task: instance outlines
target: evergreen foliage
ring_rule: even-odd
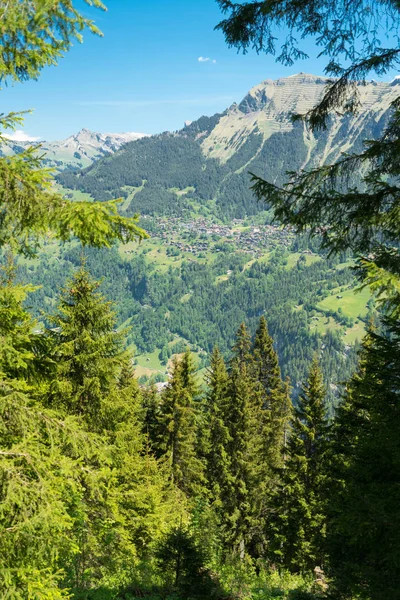
[[[75,461],[64,456],[61,449],[64,439],[72,433],[70,423],[68,429],[52,412],[41,409],[29,394],[34,391],[33,383],[41,381],[40,369],[36,368],[35,337],[32,333],[33,323],[21,304],[28,290],[13,286],[7,275],[0,289],[0,431],[0,473],[1,481],[0,504],[0,551],[1,561],[0,592],[3,597],[27,598],[29,588],[40,598],[61,598],[67,595],[60,589],[61,577],[57,563],[57,553],[70,554],[73,550],[70,534],[72,523],[63,501],[73,485],[72,475],[76,465]],[[73,431],[78,438],[79,432]]]
[[[325,414],[325,389],[319,364],[314,361],[293,413],[289,380],[282,382],[275,345],[262,316],[253,341],[244,321],[239,327],[228,368],[218,348],[213,353],[205,399],[197,384],[190,350],[175,358],[173,376],[160,398],[154,389],[144,393],[136,382],[124,333],[117,332],[114,312],[83,265],[79,268],[60,295],[57,313],[44,319],[56,327],[39,328],[23,304],[34,286],[17,283],[11,259],[0,279],[0,596],[17,600],[58,600],[69,598],[112,598],[167,591],[189,598],[251,597],[252,582],[261,583],[254,570],[270,570],[256,594],[270,595],[275,567],[309,573],[325,561],[331,581],[329,592],[335,599],[396,600],[399,587],[399,421],[400,326],[393,316],[384,320],[384,332],[370,331],[364,344],[359,371],[352,377],[330,435]],[[398,238],[397,199],[397,108],[383,139],[342,164],[299,176],[298,187],[283,191],[258,181],[258,194],[270,193],[277,214],[300,227],[317,228],[329,214],[333,219],[330,230],[322,232],[325,245],[333,250],[349,247],[361,252],[374,250],[376,255],[361,259],[363,280],[385,294],[385,304],[393,315],[397,315],[398,252],[387,245]],[[395,2],[378,3],[377,7],[358,1],[352,15],[341,2],[288,4],[263,2],[233,3],[223,0],[218,3],[233,17],[221,25],[231,43],[273,50],[270,23],[288,23],[303,32],[320,33],[320,42],[334,58],[345,50],[353,65],[348,69],[331,62],[329,72],[342,75],[308,117],[313,126],[323,123],[329,109],[346,101],[350,74],[364,74],[372,67],[382,73],[397,60],[398,49],[384,52],[368,39],[368,29],[382,12],[391,19],[399,14]],[[38,240],[49,228],[63,241],[75,233],[83,242],[99,246],[144,236],[135,219],[120,218],[114,204],[69,203],[54,194],[34,147],[12,158],[0,158],[0,246],[9,243],[20,252],[32,253]],[[0,8],[0,76],[3,81],[36,78],[44,66],[53,64],[85,27],[97,31],[69,2],[9,1]],[[170,270],[167,287],[146,278],[143,264],[130,265],[135,280],[130,291],[138,304],[150,295],[157,308],[151,319],[153,338],[161,332],[167,355],[170,339],[161,324],[165,322],[165,303],[171,288],[181,295],[195,280],[207,293],[208,305],[220,297],[221,323],[232,329],[247,313],[229,309],[232,298],[218,295],[215,278],[195,265],[184,265],[179,282]],[[193,140],[216,124],[216,119],[203,119],[187,129],[185,140],[161,138],[174,149],[167,171],[181,188],[192,176],[175,168],[184,152],[193,159],[201,199],[216,194],[215,180],[229,168],[203,158]],[[364,159],[373,165],[364,180],[366,191],[326,188],[325,183]],[[263,267],[254,264],[246,276],[233,258],[237,296],[248,308],[253,321],[267,306],[255,307],[239,275],[249,279]],[[199,300],[184,304],[187,316],[169,316],[187,340],[196,323],[191,315],[208,314]],[[265,274],[279,291],[269,302],[283,298],[279,252]],[[284,355],[287,339],[309,340],[301,316],[291,332],[277,341]],[[288,63],[302,53],[289,36],[280,58]],[[1,117],[1,128],[13,128],[22,118],[14,113]],[[312,586],[302,583],[289,597],[310,598]],[[291,294],[299,298],[301,263],[291,280]],[[352,40],[367,35],[359,62]],[[339,342],[327,334],[325,350],[342,351]],[[294,306],[282,301],[274,319],[283,318]],[[301,192],[295,210],[281,203]],[[251,139],[242,151],[244,161],[259,139]],[[201,334],[210,347],[216,342],[206,328]],[[321,270],[313,266],[314,281],[321,280]],[[110,181],[110,194],[122,180]],[[160,172],[159,188],[167,186]],[[271,285],[260,286],[267,295]],[[317,294],[305,298],[310,305]],[[134,324],[144,328],[139,316]]]
[[[237,253],[228,254],[220,253],[209,265],[184,261],[181,267],[160,272],[147,263],[142,255],[122,258],[117,249],[105,250],[85,249],[86,265],[96,279],[103,278],[100,291],[114,302],[118,326],[130,320],[129,343],[135,345],[138,353],[149,353],[159,348],[167,348],[167,353],[183,353],[186,343],[171,344],[174,334],[188,340],[192,348],[196,346],[211,354],[213,347],[217,344],[226,360],[235,338],[237,324],[245,320],[252,333],[256,331],[260,314],[268,314],[268,326],[274,338],[283,377],[290,376],[296,398],[299,390],[298,382],[306,379],[308,366],[314,353],[324,344],[325,348],[321,356],[321,365],[326,381],[338,384],[350,375],[356,364],[356,349],[347,347],[339,331],[329,328],[325,336],[311,327],[315,323],[314,314],[327,321],[329,316],[336,320],[344,318],[336,310],[325,316],[318,309],[318,303],[331,293],[332,288],[346,287],[353,282],[354,278],[349,268],[337,268],[338,260],[319,260],[304,268],[295,267],[288,270],[284,251],[277,249],[271,255],[267,264],[262,260],[257,260],[249,267],[244,267],[247,257]],[[66,274],[70,275],[81,262],[80,248],[68,246],[59,252],[59,261],[44,256],[33,271],[22,264],[17,271],[18,281],[28,280],[43,287],[30,296],[31,311],[37,316],[54,304],[57,288],[64,285]],[[336,403],[338,394],[328,388],[328,404]],[[233,274],[225,281],[219,281],[219,276],[231,270]],[[190,302],[180,302],[181,297],[191,289]],[[360,325],[367,320],[367,316],[361,316]]]
[[[264,180],[260,174],[253,176],[253,189],[258,199],[267,201],[277,221],[294,226],[298,232],[310,232],[322,236],[322,244],[331,254],[350,249],[358,255],[358,273],[362,287],[369,286],[377,295],[386,314],[385,333],[370,332],[364,343],[360,368],[350,381],[333,429],[333,441],[330,448],[330,484],[326,506],[328,511],[327,544],[329,568],[332,579],[330,592],[333,598],[385,599],[398,597],[399,532],[398,527],[399,480],[398,467],[398,352],[400,303],[399,298],[400,258],[398,249],[399,235],[399,96],[391,103],[391,115],[380,138],[373,141],[363,140],[363,147],[343,156],[335,163],[290,173],[285,184]],[[289,65],[306,54],[297,40],[313,34],[328,62],[324,72],[334,77],[327,86],[321,101],[304,115],[296,115],[295,120],[303,119],[314,130],[326,128],[332,111],[356,112],[360,87],[370,74],[384,75],[399,66],[399,3],[394,1],[372,3],[362,0],[352,3],[350,11],[347,2],[269,2],[217,0],[227,17],[218,26],[224,33],[229,44],[245,51],[252,45],[259,52],[275,53],[275,28],[288,27],[289,33],[282,45],[278,60]],[[324,521],[318,506],[312,518],[308,511],[311,500],[301,501],[305,487],[293,473],[293,466],[299,473],[305,457],[299,439],[302,421],[296,419],[286,473],[288,498],[296,499],[301,521],[313,526]],[[306,530],[296,529],[291,548],[304,556],[299,560],[318,560],[313,543],[313,533],[309,531],[308,546],[304,544]],[[283,560],[290,559],[283,535],[278,544]],[[278,512],[280,522],[289,525],[291,512]],[[360,173],[360,181],[353,179],[356,172]]]
[[[74,275],[59,300],[58,313],[50,320],[55,327],[48,332],[54,347],[54,361],[57,365],[56,373],[49,390],[49,404],[55,407],[61,407],[69,414],[82,415],[94,427],[101,428],[103,405],[107,396],[112,395],[117,383],[116,377],[123,361],[122,335],[114,331],[115,319],[109,303],[98,292],[99,283],[92,280],[83,265]]]
[[[157,549],[156,554],[156,559],[170,587],[183,596],[186,600],[209,598],[215,598],[221,592],[215,584],[205,566],[207,562],[207,557],[203,549],[197,545],[193,535],[186,529],[182,526],[174,529],[162,540]]]
[[[278,357],[273,344],[273,339],[269,334],[265,317],[261,317],[254,341],[254,359],[256,371],[256,377],[260,388],[262,409],[260,417],[261,430],[265,469],[269,469],[270,473],[282,466],[283,454],[282,449],[286,442],[288,425],[291,414],[288,386],[283,383],[278,362]],[[266,471],[263,478],[267,477]]]
[[[196,398],[198,394],[198,389],[195,379],[193,360],[191,353],[187,350],[180,361],[175,359],[172,377],[163,395],[160,410],[160,431],[159,448],[167,458],[170,465],[172,481],[180,489],[190,496],[194,496],[200,492],[202,487],[204,466],[196,451],[197,441],[197,429],[196,424],[198,409],[196,405]]]
[[[349,249],[359,255],[358,274],[363,285],[369,285],[377,294],[386,310],[398,316],[399,302],[400,259],[397,247],[399,236],[398,206],[400,197],[398,184],[399,168],[398,154],[400,114],[398,97],[391,103],[391,116],[380,138],[376,140],[364,140],[363,149],[342,156],[337,162],[308,170],[292,171],[286,183],[267,181],[257,174],[253,176],[253,189],[258,199],[266,201],[273,209],[275,218],[281,223],[293,225],[298,232],[307,231],[322,236],[322,245],[332,253]],[[371,3],[364,0],[357,1],[349,12],[346,2],[301,2],[295,5],[278,2],[274,3],[250,1],[238,4],[227,0],[217,0],[228,17],[217,26],[224,32],[227,42],[245,51],[252,45],[259,51],[274,54],[276,42],[273,32],[275,27],[287,26],[291,32],[282,46],[278,60],[290,66],[296,60],[307,56],[298,43],[295,34],[316,36],[318,44],[329,60],[324,72],[334,77],[326,88],[322,100],[306,114],[295,117],[307,121],[313,130],[326,128],[330,113],[343,110],[354,113],[357,109],[360,84],[373,72],[381,76],[399,67],[399,5],[394,1]],[[384,47],[378,32],[385,38],[390,47]],[[353,176],[355,172],[361,173],[361,180],[356,182]]]
[[[243,557],[250,546],[254,524],[254,493],[256,493],[257,462],[257,454],[259,450],[259,438],[257,434],[257,405],[259,399],[253,374],[253,367],[251,353],[251,340],[245,324],[242,323],[238,331],[236,341],[233,347],[233,357],[230,364],[229,381],[229,404],[227,408],[227,416],[230,440],[227,447],[231,462],[231,476],[233,480],[233,489],[224,508],[224,518],[227,522],[227,540],[230,547]]]
[[[344,400],[338,411],[333,430],[331,457],[328,510],[327,547],[329,559],[329,571],[333,578],[335,592],[338,598],[356,596],[365,599],[390,600],[397,597],[399,586],[399,551],[400,525],[398,508],[400,472],[399,394],[400,352],[400,330],[398,321],[387,319],[384,332],[370,331],[364,342],[359,369],[349,383]]]
[[[125,219],[118,214],[116,200],[106,203],[72,202],[55,193],[51,185],[51,171],[43,166],[44,160],[40,153],[40,145],[30,147],[15,155],[0,157],[0,203],[1,211],[0,234],[0,247],[8,244],[16,251],[28,254],[35,252],[42,236],[50,231],[60,239],[64,241],[76,236],[86,245],[109,246],[116,240],[142,239],[147,234],[137,225],[138,215]],[[100,33],[92,21],[79,12],[72,2],[57,0],[51,4],[38,0],[32,1],[11,0],[0,7],[0,17],[2,24],[0,35],[0,78],[2,82],[22,82],[39,77],[41,71],[45,66],[57,64],[59,57],[69,50],[74,40],[81,41],[81,32],[86,29],[96,34]],[[9,143],[3,133],[7,129],[15,130],[23,121],[24,113],[11,112],[0,116],[0,141],[1,145]],[[105,8],[100,0],[92,0],[85,3],[98,8]]]
[[[307,384],[303,386],[292,420],[289,440],[284,451],[285,459],[277,489],[272,500],[273,507],[271,520],[268,525],[271,537],[269,552],[272,559],[291,571],[311,572],[317,567],[323,566],[322,542],[325,530],[326,454],[328,427],[324,403],[325,391],[318,362],[315,357],[311,367]]]
[[[42,333],[34,333],[34,324],[21,306],[27,290],[13,285],[9,275],[5,276],[0,295],[0,311],[8,317],[1,322],[0,368],[0,398],[1,546],[1,593],[15,598],[52,599],[67,597],[70,589],[78,595],[104,585],[118,588],[132,580],[133,570],[148,553],[149,545],[159,538],[170,526],[184,515],[184,500],[168,482],[168,475],[153,456],[145,453],[145,440],[142,433],[140,393],[125,353],[120,352],[120,335],[113,332],[113,320],[109,305],[96,291],[98,283],[92,281],[82,267],[63,293],[64,320],[59,322],[60,329],[47,337]],[[79,339],[76,362],[66,350]],[[59,346],[54,348],[54,335],[59,335]],[[55,396],[55,381],[61,388]],[[63,326],[68,339],[62,338]]]
[[[206,407],[207,415],[207,445],[206,456],[207,470],[206,470],[208,486],[212,500],[220,514],[232,491],[231,458],[228,452],[228,445],[231,440],[228,425],[228,374],[224,360],[217,346],[213,351],[208,372],[207,383]]]
[[[1,344],[0,377],[6,377],[9,383],[22,392],[30,389],[30,385],[35,381],[40,380],[44,370],[49,369],[50,361],[46,360],[46,345],[43,337],[33,332],[37,325],[24,308],[23,304],[28,294],[36,289],[32,286],[17,284],[15,280],[15,267],[10,255],[7,263],[0,273],[0,334]],[[43,361],[38,361],[38,355],[43,353]]]
[[[287,550],[291,571],[304,571],[313,567],[316,560],[317,526],[323,519],[318,496],[322,476],[315,455],[318,441],[318,400],[321,396],[320,374],[314,366],[294,424],[291,441],[285,446],[289,405],[288,385],[282,382],[273,343],[262,317],[253,343],[245,325],[240,325],[228,370],[220,352],[215,349],[203,403],[195,379],[192,355],[187,351],[175,364],[173,377],[160,398],[154,389],[143,393],[134,378],[129,354],[122,351],[122,334],[115,332],[113,312],[85,267],[80,267],[62,292],[55,318],[57,327],[46,334],[34,332],[34,324],[21,306],[25,291],[12,282],[12,268],[4,275],[0,311],[9,317],[2,322],[0,429],[0,467],[3,482],[1,519],[3,552],[1,589],[21,597],[43,598],[90,597],[102,588],[113,594],[136,585],[138,589],[152,581],[170,585],[185,598],[222,595],[217,573],[226,578],[229,563],[235,564],[234,590],[254,558],[276,562],[275,541],[297,551]],[[290,496],[285,478],[300,465],[300,482],[294,489],[304,491],[304,497]],[[278,521],[274,509],[283,487],[285,496]],[[6,362],[13,352],[20,360]],[[189,508],[192,515],[189,533]]]

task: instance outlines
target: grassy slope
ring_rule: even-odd
[[[340,308],[345,315],[356,319],[360,317],[365,317],[367,310],[366,306],[371,296],[367,288],[359,292],[355,293],[354,288],[341,292],[339,287],[331,291],[331,295],[323,300],[318,304],[318,308],[323,311],[327,311],[332,310],[336,311]]]
[[[339,331],[343,334],[345,343],[351,344],[363,337],[365,330],[365,324],[359,319],[365,317],[370,296],[367,289],[356,295],[353,289],[334,288],[316,307],[319,312],[310,323],[310,328],[323,334],[330,329]],[[218,255],[211,247],[199,257],[195,254],[181,251],[178,256],[168,256],[166,251],[169,246],[162,240],[153,237],[139,244],[135,242],[119,246],[119,252],[122,257],[129,261],[132,255],[143,254],[146,261],[156,272],[165,273],[170,267],[179,269],[184,261],[191,261],[211,264]],[[149,376],[159,373],[165,375],[168,368],[160,363],[158,357],[159,349],[152,353],[136,356],[137,365],[136,370],[138,376],[145,375]],[[302,254],[297,252],[288,254],[286,268],[290,269],[295,267],[300,257],[305,256],[305,263],[307,267],[317,261],[322,260],[320,256],[313,254]],[[51,262],[59,260],[60,252],[60,245],[50,239],[43,247],[42,252]],[[337,312],[340,307],[345,316],[355,319],[354,326],[346,329],[331,316],[324,315],[324,312],[331,311]],[[265,248],[261,257],[255,258],[250,256],[243,269],[248,269],[257,260],[262,263],[268,263],[271,256],[271,248]],[[230,274],[222,273],[216,277],[216,283],[221,283],[229,279]],[[35,269],[39,259],[29,260],[29,269]],[[190,302],[191,294],[187,293],[182,296],[181,303]],[[337,270],[352,266],[351,261],[336,266]],[[250,227],[239,226],[234,229],[244,231]],[[225,238],[220,238],[219,243],[226,241],[233,242]],[[80,192],[75,192],[81,197],[76,199],[89,199],[82,196]],[[174,234],[175,240],[179,238],[179,234]],[[27,263],[26,259],[21,259],[21,263]],[[301,306],[296,310],[303,310]]]
[[[331,289],[329,295],[316,306],[320,313],[316,315],[310,324],[310,328],[323,334],[330,330],[340,331],[343,335],[346,343],[351,344],[361,340],[365,332],[365,325],[358,317],[365,317],[367,310],[367,303],[371,296],[367,289],[357,294],[354,287],[343,291],[339,288]],[[127,257],[132,253],[143,253],[147,262],[154,267],[156,272],[166,272],[169,267],[180,268],[185,259],[203,263],[209,263],[215,259],[216,254],[211,251],[205,252],[205,258],[200,258],[192,253],[180,252],[179,256],[167,256],[164,243],[153,238],[145,241],[139,247],[135,242],[119,247],[120,255]],[[145,375],[149,376],[170,371],[170,362],[167,367],[159,362],[158,350],[150,354],[139,355],[135,357],[137,362],[136,371],[138,376]],[[332,317],[325,316],[323,313],[327,311],[333,311],[337,312],[340,307],[344,315],[356,319],[354,326],[350,328],[345,328]],[[302,254],[298,252],[288,254],[286,269],[294,268]],[[257,260],[267,264],[271,254],[270,250],[266,250],[259,259],[253,258],[245,264],[244,269],[248,268]],[[308,266],[322,259],[319,255],[311,254],[305,254],[306,264]],[[228,280],[229,274],[223,274],[216,277],[216,284]],[[335,266],[338,270],[352,266],[351,261]],[[181,297],[181,303],[190,301],[191,294],[187,293]],[[202,381],[204,377],[205,369],[198,372]],[[302,311],[302,306],[297,308]]]

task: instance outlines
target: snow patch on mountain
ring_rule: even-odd
[[[88,166],[100,158],[108,154],[112,154],[119,150],[124,144],[135,141],[147,136],[148,134],[132,132],[116,133],[99,133],[90,131],[89,129],[84,128],[76,134],[74,134],[63,140],[50,142],[44,141],[40,141],[41,151],[45,156],[44,161],[49,166],[54,167],[58,170],[62,170],[66,168],[83,168]],[[18,153],[32,144],[35,140],[27,139],[16,139],[9,135],[9,140],[0,148],[0,152],[4,155],[8,155]]]

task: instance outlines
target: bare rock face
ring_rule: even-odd
[[[251,172],[279,186],[287,182],[287,172],[297,172],[336,162],[346,153],[360,153],[365,147],[365,140],[378,139],[384,131],[392,112],[391,104],[399,95],[400,78],[389,82],[370,81],[355,84],[359,103],[355,112],[335,111],[329,115],[326,129],[311,131],[307,123],[292,120],[293,113],[303,114],[316,105],[321,98],[330,79],[318,76],[300,73],[296,75],[275,80],[267,79],[251,89],[241,102],[233,104],[223,112],[209,117],[204,116],[174,132],[166,132],[125,144],[116,152],[117,145],[125,141],[106,134],[93,134],[84,130],[64,142],[65,148],[57,148],[58,156],[64,151],[86,165],[103,154],[108,155],[76,174],[68,169],[58,175],[58,181],[65,189],[78,190],[104,201],[118,196],[125,198],[124,209],[131,214],[179,214],[191,204],[204,206],[222,218],[243,218],[263,210],[251,191]],[[353,174],[355,184],[363,173],[359,171]]]
[[[84,128],[76,134],[70,136],[64,140],[49,142],[45,141],[39,142],[41,146],[41,151],[45,156],[45,163],[59,171],[69,168],[83,168],[91,165],[92,163],[108,154],[112,154],[119,150],[124,144],[146,137],[147,134],[133,132],[119,133],[96,133]],[[5,155],[17,153],[32,144],[32,142],[19,142],[11,140],[1,148],[0,152]]]
[[[293,131],[292,115],[305,113],[318,103],[329,80],[324,77],[301,73],[295,75],[275,80],[268,79],[253,87],[241,102],[231,106],[208,137],[203,142],[202,147],[206,156],[225,162],[240,148],[250,134],[261,133],[265,141],[275,133]],[[388,111],[392,102],[398,95],[399,78],[390,83],[373,81],[356,84],[359,103],[359,110],[353,115],[344,117],[336,114],[332,115],[330,127],[330,138],[328,139],[321,158],[326,159],[328,155],[334,155],[345,150],[342,138],[339,146],[335,147],[335,134],[345,122],[349,134],[348,147],[353,146],[354,138],[372,119],[377,123]],[[311,132],[305,142],[311,149],[317,144]]]

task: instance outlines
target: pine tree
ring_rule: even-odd
[[[273,512],[268,528],[270,532],[269,554],[273,562],[277,562],[293,572],[306,572],[323,565],[322,544],[326,520],[324,498],[326,475],[326,454],[328,426],[324,403],[325,391],[318,361],[315,357],[311,366],[308,381],[303,387],[293,416],[291,434],[285,452],[285,460],[280,482],[272,500]]]
[[[153,453],[159,458],[162,453],[159,446],[161,437],[162,435],[160,431],[160,424],[161,398],[155,386],[152,386],[141,391],[143,418],[142,422],[143,432],[147,437],[148,441]]]
[[[207,481],[213,503],[220,508],[231,494],[232,484],[230,468],[229,444],[231,440],[229,432],[227,415],[228,403],[228,375],[224,359],[217,346],[211,355],[207,381],[208,387],[206,399],[207,421],[207,451],[206,455],[207,463]]]
[[[364,340],[359,369],[349,382],[344,400],[339,408],[333,430],[333,440],[330,450],[327,546],[329,558],[328,573],[332,580],[332,595],[339,598],[358,597],[362,599],[391,600],[398,598],[400,586],[400,514],[398,509],[400,502],[400,404],[399,400],[400,380],[400,323],[392,318],[384,321],[384,332],[370,331]]]
[[[191,353],[187,350],[180,361],[176,358],[174,361],[172,378],[163,395],[160,410],[160,438],[159,447],[161,451],[168,459],[174,484],[189,496],[193,496],[199,494],[204,483],[204,466],[197,452],[197,413],[196,398],[198,394],[198,387],[195,380],[195,370]]]
[[[134,426],[136,430],[136,436],[140,443],[144,444],[144,438],[142,433],[144,416],[142,393],[134,372],[132,357],[128,351],[120,356],[121,360],[118,365],[116,384],[112,389],[113,393],[104,398],[102,411],[104,420],[108,431],[112,430],[114,425],[118,427]]]
[[[291,415],[291,408],[289,384],[282,381],[277,354],[273,345],[273,338],[269,335],[265,317],[261,317],[258,329],[255,336],[253,353],[256,372],[255,376],[260,386],[262,401],[260,416],[260,427],[262,438],[264,473],[264,478],[272,477],[273,472],[282,466],[283,454],[282,449],[286,441],[289,420]]]
[[[273,340],[268,331],[266,319],[263,315],[260,320],[258,328],[255,335],[253,353],[257,371],[257,377],[261,384],[265,395],[265,408],[271,408],[273,394],[276,390],[281,391],[282,387],[282,382],[277,353],[276,352],[273,345]]]
[[[279,472],[283,465],[284,457],[284,450],[287,440],[292,407],[289,382],[283,383],[277,355],[272,338],[269,334],[265,317],[261,317],[254,341],[253,351],[256,383],[258,387],[260,399],[258,409],[257,420],[259,424],[258,434],[260,438],[259,444],[257,492],[255,496],[257,502],[258,530],[254,538],[258,554],[265,554],[265,531],[270,519],[270,510],[271,498],[275,491],[279,481]]]
[[[232,348],[233,357],[231,361],[231,366],[240,366],[245,364],[249,365],[251,360],[251,340],[250,335],[244,322],[239,326],[236,336],[235,343]]]
[[[338,158],[335,162],[293,173],[283,187],[253,175],[253,189],[258,200],[266,202],[273,212],[275,219],[283,224],[292,226],[300,233],[306,232],[321,239],[323,247],[334,253],[350,250],[359,256],[358,274],[362,283],[370,286],[389,313],[398,318],[400,311],[400,253],[398,247],[400,221],[398,208],[400,199],[398,150],[400,137],[400,97],[398,93],[390,104],[390,118],[379,140],[364,140],[365,149]],[[228,43],[244,51],[250,46],[270,54],[276,54],[276,28],[287,27],[289,33],[284,39],[277,59],[284,64],[292,65],[294,61],[307,56],[298,41],[312,35],[317,39],[322,55],[327,57],[325,72],[330,78],[318,103],[303,115],[296,115],[313,131],[326,128],[329,118],[336,112],[356,112],[359,102],[359,87],[356,82],[362,83],[376,74],[382,76],[398,69],[399,59],[398,37],[400,7],[397,1],[377,2],[358,1],[356,11],[349,11],[347,2],[324,0],[300,0],[294,3],[287,3],[283,1],[253,0],[237,3],[230,0],[216,0],[228,17],[216,26],[222,30]]]
[[[62,407],[66,413],[83,416],[93,429],[101,429],[105,424],[103,411],[107,400],[116,390],[118,375],[125,361],[125,355],[122,348],[123,334],[115,332],[115,317],[110,305],[98,291],[100,283],[93,281],[83,265],[74,275],[63,291],[59,301],[58,313],[50,319],[56,328],[48,331],[48,336],[52,339],[54,346],[54,359],[57,364],[57,371],[49,389],[49,403],[54,407]]]
[[[228,453],[230,457],[230,476],[233,483],[233,489],[226,501],[224,508],[225,516],[225,537],[227,545],[243,558],[246,552],[251,547],[253,530],[256,525],[256,501],[255,496],[257,488],[260,439],[258,432],[258,408],[260,404],[260,397],[254,377],[254,366],[251,351],[251,340],[245,324],[242,322],[237,333],[236,341],[232,349],[233,355],[230,364],[228,394],[228,402],[226,414],[229,436]]]

